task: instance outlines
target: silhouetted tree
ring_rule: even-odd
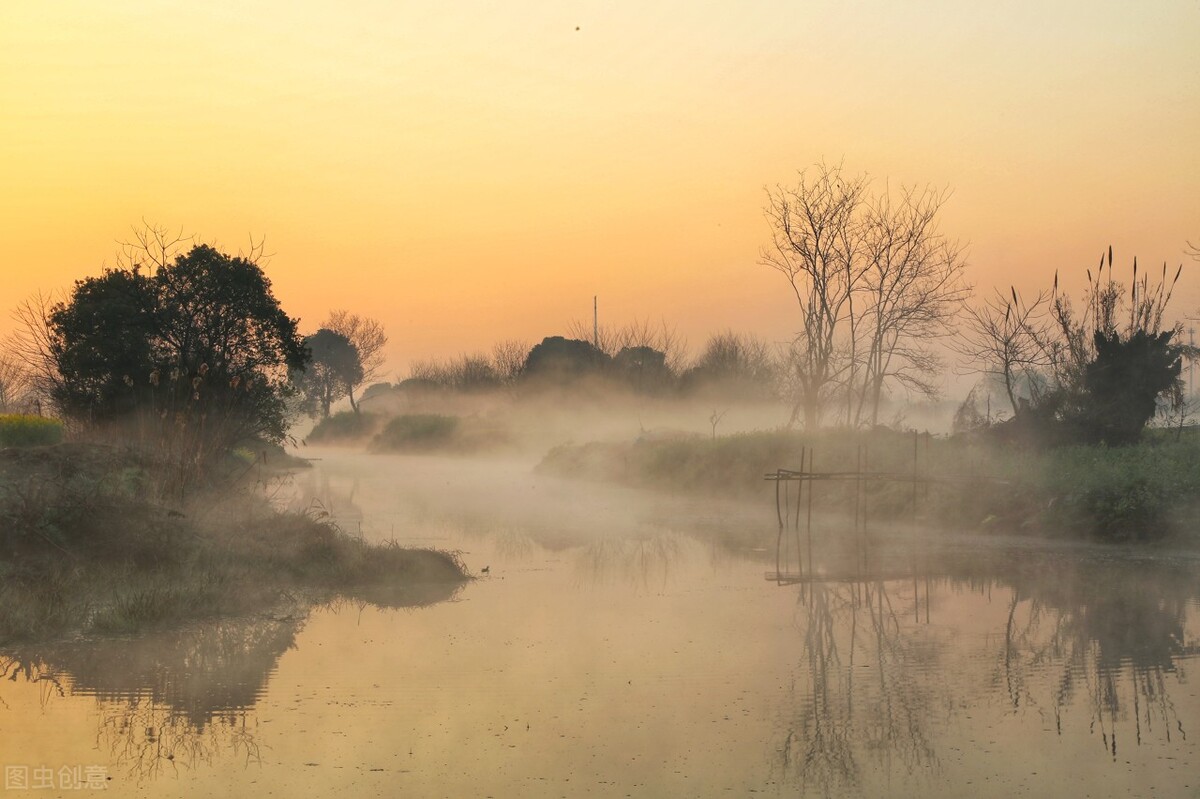
[[[382,324],[375,320],[352,314],[344,310],[334,310],[322,327],[344,336],[355,347],[362,372],[352,382],[347,384],[347,395],[355,414],[360,411],[355,395],[355,389],[379,377],[385,360],[384,348],[389,340]]]
[[[795,401],[791,423],[802,417],[807,430],[817,428],[824,406],[840,393],[847,425],[877,422],[881,399],[889,384],[932,397],[936,390],[931,378],[941,364],[929,342],[946,334],[968,291],[961,278],[965,265],[960,246],[938,232],[937,216],[948,194],[932,188],[903,188],[895,199],[888,190],[872,198],[867,177],[843,175],[841,168],[819,165],[811,172],[801,172],[796,186],[768,190],[767,218],[773,241],[761,254],[760,263],[784,274],[798,307],[800,327],[788,356]]]
[[[546,337],[531,349],[526,358],[521,377],[527,380],[537,379],[558,382],[564,382],[586,376],[600,374],[609,366],[610,358],[587,341],[565,338],[560,336]]]
[[[302,372],[297,373],[292,377],[308,402],[311,412],[319,408],[323,417],[329,418],[331,404],[344,397],[349,396],[352,386],[362,382],[363,367],[357,349],[345,335],[323,328],[303,341],[311,353],[311,361]]]
[[[1059,292],[1056,273],[1047,325],[1031,325],[1026,331],[1039,350],[1030,361],[1047,369],[1050,389],[1018,403],[1016,416],[1008,426],[1020,436],[1036,444],[1104,443],[1115,445],[1132,443],[1155,413],[1158,397],[1183,397],[1179,384],[1182,356],[1191,354],[1190,348],[1177,343],[1182,329],[1177,323],[1164,330],[1164,313],[1183,270],[1181,265],[1168,282],[1166,264],[1155,281],[1139,269],[1135,258],[1131,289],[1112,279],[1112,251],[1110,247],[1095,272],[1087,270],[1088,286],[1078,311],[1067,295]],[[1006,308],[1005,324],[1010,326],[1026,311],[1016,305]]]
[[[102,275],[77,282],[68,300],[53,307],[48,314],[48,347],[57,378],[51,390],[53,398],[68,417],[91,423],[115,422],[131,414],[156,425],[160,444],[196,466],[252,435],[278,441],[286,434],[285,400],[289,392],[288,371],[302,369],[309,355],[296,331],[296,322],[282,310],[262,269],[250,259],[229,256],[207,245],[198,245],[169,261],[107,270]]]
[[[622,348],[613,359],[613,367],[615,375],[626,382],[637,391],[651,393],[661,392],[671,387],[674,381],[674,375],[666,364],[666,354],[649,346],[628,346]]]
[[[680,378],[682,389],[687,393],[705,392],[762,398],[774,395],[780,377],[777,364],[767,343],[751,335],[741,336],[729,330],[709,337],[702,352]]]
[[[994,295],[967,307],[963,326],[951,346],[967,359],[967,370],[1000,380],[1014,415],[1021,409],[1019,398],[1036,403],[1040,398],[1044,370],[1051,364],[1043,345],[1049,334],[1045,319],[1050,295],[1041,292],[1031,301],[1025,300],[1012,288],[1009,295],[996,291]],[[1017,397],[1022,385],[1030,396]]]

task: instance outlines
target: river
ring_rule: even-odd
[[[810,580],[774,581],[777,533],[774,505],[662,496],[535,475],[526,463],[428,457],[366,456],[326,449],[306,472],[276,489],[278,501],[333,518],[344,530],[371,539],[456,550],[477,578],[445,600],[403,608],[340,601],[305,615],[227,620],[131,638],[58,643],[0,654],[0,754],[7,795],[73,796],[100,787],[122,796],[704,797],[713,796],[1200,796],[1200,558],[1190,553],[923,533],[918,540],[898,529],[852,545],[836,520],[819,519]],[[858,565],[865,546],[871,568]]]

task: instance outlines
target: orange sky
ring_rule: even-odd
[[[4,3],[0,18],[0,308],[100,270],[139,219],[186,230],[236,251],[252,235],[267,239],[269,273],[286,308],[310,331],[331,308],[343,307],[381,319],[392,337],[389,365],[401,376],[410,360],[564,332],[569,320],[590,317],[592,294],[599,294],[602,322],[666,318],[697,347],[710,330],[729,327],[783,340],[794,325],[780,276],[755,263],[766,235],[762,189],[823,158],[895,183],[927,182],[954,189],[942,228],[969,243],[972,283],[1046,285],[1054,269],[1079,275],[1112,243],[1119,266],[1183,262],[1185,242],[1200,240],[1200,6],[1193,0],[1052,3],[864,2],[615,3],[610,0],[447,4],[387,2],[65,0],[53,3]],[[1192,266],[1174,309],[1181,314],[1200,307],[1200,264]]]

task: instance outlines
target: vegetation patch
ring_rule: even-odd
[[[439,414],[406,414],[391,418],[370,443],[369,448],[376,452],[426,453],[442,451],[461,454],[498,448],[508,443],[509,437],[499,426],[481,417],[466,418]]]
[[[75,633],[126,633],[193,620],[256,612],[347,597],[398,605],[422,604],[451,596],[467,577],[454,554],[369,544],[308,515],[276,512],[260,494],[227,486],[226,491],[204,490],[183,498],[162,495],[154,463],[129,451],[93,445],[67,444],[54,447],[3,450],[0,460],[0,645],[18,641],[40,641]],[[262,479],[258,472],[248,482]]]
[[[64,429],[61,421],[36,415],[16,414],[0,415],[0,447],[25,447],[51,445],[62,441]]]
[[[1129,447],[1081,446],[1045,451],[1003,444],[978,435],[942,437],[879,430],[867,432],[828,431],[812,435],[780,431],[628,442],[597,442],[553,448],[536,468],[543,473],[643,487],[773,502],[774,485],[763,477],[779,468],[801,471],[808,462],[816,472],[873,472],[897,476],[895,481],[866,481],[862,508],[872,520],[911,523],[915,511],[919,522],[951,528],[1033,533],[1050,536],[1079,535],[1109,540],[1155,539],[1168,535],[1193,535],[1200,512],[1200,447],[1193,441],[1153,437]],[[855,481],[832,480],[814,483],[814,502],[819,512],[839,511],[853,515]],[[913,487],[913,471],[920,477],[947,478]]]
[[[351,443],[364,440],[372,436],[380,428],[381,418],[376,414],[364,412],[343,411],[322,419],[306,437],[307,442],[326,444]]]

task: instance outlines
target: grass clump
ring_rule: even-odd
[[[0,447],[27,447],[53,445],[62,441],[64,430],[63,423],[59,420],[35,415],[19,414],[0,414]]]
[[[377,414],[363,412],[343,411],[321,419],[305,439],[312,443],[349,443],[363,440],[373,435],[380,426],[381,420]]]

